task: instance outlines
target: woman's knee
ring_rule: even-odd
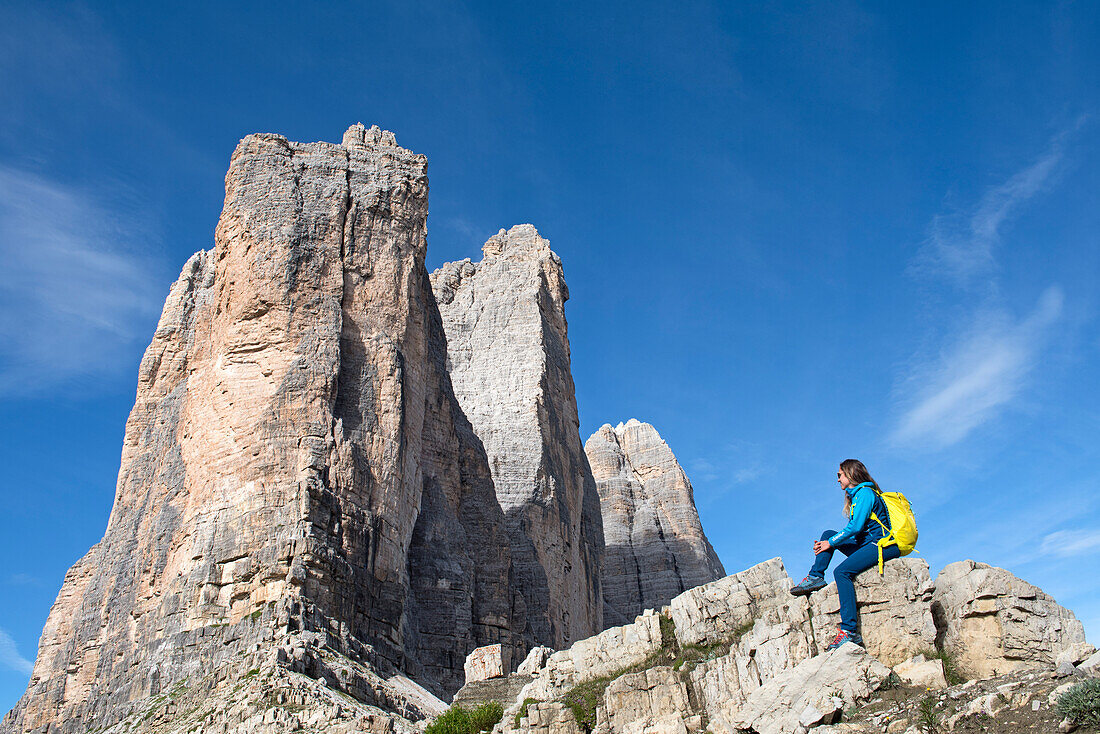
[[[820,540],[824,541],[827,540],[837,533],[833,530],[825,530],[821,535]]]

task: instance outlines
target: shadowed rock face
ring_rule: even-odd
[[[564,308],[568,295],[560,260],[532,225],[519,225],[491,237],[483,246],[483,260],[448,263],[430,275],[447,335],[448,365],[456,396],[488,454],[497,498],[506,516],[516,583],[526,606],[525,642],[559,648],[602,630],[599,573],[603,539],[598,493],[581,443]]]
[[[104,538],[70,569],[43,632],[28,692],[4,722],[16,728],[73,731],[117,719],[123,704],[262,645],[275,647],[280,636],[301,630],[322,631],[327,646],[380,667],[402,668],[438,693],[457,690],[466,653],[479,645],[510,641],[509,630],[524,623],[511,589],[509,546],[484,451],[454,398],[445,367],[447,345],[424,265],[428,185],[425,158],[397,146],[391,132],[351,127],[341,144],[296,144],[276,135],[251,135],[239,143],[226,176],[226,195],[213,250],[193,255],[171,289],[158,328],[140,366],[136,402],[127,424],[114,506]]]
[[[691,485],[671,450],[651,425],[632,419],[616,428],[606,424],[588,439],[585,448],[599,491],[606,543],[602,571],[605,626],[626,624],[645,609],[659,609],[683,591],[725,576],[724,568],[703,532],[695,504]]]

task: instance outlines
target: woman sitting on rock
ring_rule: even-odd
[[[859,573],[876,565],[879,558],[878,541],[888,534],[880,523],[890,526],[889,514],[879,488],[862,462],[849,458],[840,464],[837,474],[838,483],[845,492],[845,512],[851,519],[842,531],[826,530],[813,545],[816,559],[808,575],[797,585],[791,588],[792,595],[807,595],[826,586],[824,575],[831,561],[834,550],[839,550],[848,557],[834,571],[840,606],[841,624],[833,641],[827,646],[826,651],[831,651],[850,641],[862,646],[864,641],[858,632],[857,613],[854,579]],[[897,543],[882,548],[883,561],[901,556]]]

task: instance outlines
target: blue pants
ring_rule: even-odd
[[[810,571],[810,575],[823,578],[832,558],[834,550],[840,550],[847,558],[834,571],[840,605],[841,629],[854,633],[858,630],[856,598],[854,587],[854,578],[860,573],[878,565],[878,547],[875,540],[861,545],[850,543],[843,543],[817,555],[814,563]],[[896,544],[883,548],[883,559],[888,560],[900,557],[900,550]],[[821,540],[827,540],[837,533],[833,530],[827,530],[821,535]]]

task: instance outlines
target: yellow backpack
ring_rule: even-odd
[[[891,545],[897,545],[902,556],[908,555],[915,549],[918,533],[915,518],[910,503],[901,492],[881,492],[875,491],[882,498],[887,508],[890,524],[889,529],[872,511],[871,518],[878,522],[886,534],[878,543],[878,569],[881,576],[884,566],[883,549]]]

